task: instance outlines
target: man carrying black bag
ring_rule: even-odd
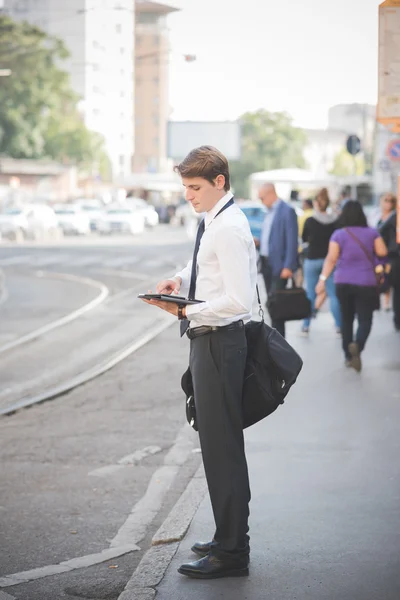
[[[201,578],[213,578],[248,575],[249,556],[250,552],[248,530],[250,492],[243,434],[242,392],[244,384],[247,350],[244,324],[250,321],[257,277],[256,253],[247,218],[234,203],[230,189],[229,167],[226,158],[215,148],[204,146],[192,151],[176,169],[180,174],[186,190],[186,197],[197,213],[206,213],[198,231],[193,261],[172,279],[160,282],[157,287],[157,293],[170,294],[178,292],[203,301],[199,304],[182,307],[170,302],[150,301],[154,304],[178,317],[190,340],[190,369],[194,393],[197,423],[204,465],[216,527],[213,539],[206,543],[197,543],[191,548],[201,559],[181,566],[179,572],[190,577]]]
[[[260,249],[261,269],[265,284],[268,300],[275,292],[286,289],[289,280],[293,279],[293,275],[298,267],[298,221],[294,209],[278,197],[275,187],[272,183],[266,183],[259,189],[259,198],[268,210],[264,220],[260,242]],[[271,318],[272,327],[276,328],[281,335],[285,338],[285,319],[278,315],[268,306]]]

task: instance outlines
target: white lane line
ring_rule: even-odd
[[[6,286],[5,279],[6,279],[2,272],[0,270],[0,306],[6,302],[9,297],[9,292],[7,287]]]
[[[32,260],[32,264],[36,267],[40,268],[43,267],[52,266],[57,264],[68,263],[70,262],[70,256],[65,254],[59,254],[61,255],[37,257],[35,256]]]
[[[5,266],[21,264],[30,264],[32,260],[32,255],[18,255],[20,256],[15,256],[3,259],[0,259],[0,265]]]
[[[149,275],[145,275],[140,273],[136,273],[129,271],[123,271],[111,269],[102,269],[99,271],[105,274],[106,274],[123,278],[141,280],[149,280]]]
[[[0,416],[12,414],[18,410],[43,402],[56,398],[96,378],[112,368],[117,364],[145,345],[161,333],[172,325],[176,323],[176,319],[169,315],[160,320],[154,328],[136,341],[115,355],[110,359],[104,361],[72,378],[66,382],[49,389],[44,392],[34,396],[25,397],[9,406],[0,410]],[[6,394],[2,390],[1,397]],[[14,390],[10,389],[5,392],[11,392]]]
[[[141,261],[140,257],[135,257],[128,255],[125,256],[107,260],[105,260],[104,265],[107,267],[117,267],[125,265],[129,266],[130,265],[134,265]]]
[[[5,588],[50,576],[82,568],[86,568],[129,553],[141,549],[136,545],[131,543],[122,547],[117,547],[106,549],[99,553],[89,555],[68,560],[54,565],[50,565],[12,574],[0,578],[0,588]]]
[[[7,575],[0,579],[0,588],[4,588],[53,575],[91,566],[139,549],[135,540],[139,541],[145,537],[147,528],[151,523],[161,508],[164,497],[171,486],[181,466],[185,463],[193,448],[193,432],[186,423],[180,430],[174,443],[164,459],[164,465],[155,471],[144,495],[133,508],[127,519],[111,542],[110,547],[96,554],[76,558],[56,564]]]
[[[161,508],[165,496],[172,485],[180,468],[185,462],[190,454],[194,446],[193,437],[193,432],[186,423],[178,434],[174,444],[164,459],[164,464],[153,473],[146,492],[144,496],[136,503],[127,519],[111,542],[110,547],[116,547],[130,543],[137,543],[145,537],[147,529]]]
[[[119,460],[117,464],[109,465],[102,467],[96,469],[88,473],[89,476],[107,476],[125,468],[127,466],[135,465],[137,464],[147,457],[158,453],[162,451],[161,447],[155,446],[148,446],[141,450],[138,450],[131,454],[124,457]]]
[[[100,294],[94,299],[85,305],[61,318],[47,324],[0,347],[0,354],[26,343],[32,341],[41,336],[74,320],[95,308],[105,300],[109,294],[109,289],[101,282],[86,278],[80,277],[75,275],[52,273],[46,273],[38,272],[38,276],[63,279],[91,286],[100,290]]]

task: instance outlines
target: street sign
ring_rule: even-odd
[[[391,161],[400,161],[400,139],[397,139],[393,140],[388,144],[386,153],[388,157]]]
[[[359,137],[355,135],[351,135],[347,138],[346,145],[347,151],[353,156],[355,156],[360,152],[361,148],[361,141]]]
[[[400,71],[400,0],[386,0],[379,7],[379,49],[377,121],[391,129],[400,132],[400,79],[399,75]]]
[[[391,170],[391,164],[389,160],[387,159],[382,159],[379,163],[379,169],[383,172],[390,172]]]

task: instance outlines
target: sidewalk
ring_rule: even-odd
[[[202,581],[190,579],[177,573],[180,564],[197,558],[189,549],[196,540],[209,540],[215,530],[208,496],[204,499],[157,590],[156,600],[398,600],[400,599],[400,441],[399,430],[400,408],[400,335],[395,333],[388,315],[376,313],[373,331],[363,358],[363,372],[359,374],[344,367],[340,340],[334,336],[330,315],[323,314],[313,323],[309,340],[297,336],[299,323],[290,324],[288,339],[304,358],[304,369],[296,385],[281,408],[276,413],[245,432],[252,493],[250,509],[251,561],[250,577]],[[132,598],[149,597],[138,592]]]

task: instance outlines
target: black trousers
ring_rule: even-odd
[[[192,375],[198,428],[204,466],[216,528],[213,539],[214,543],[212,554],[221,558],[241,558],[249,554],[248,524],[250,493],[247,464],[245,454],[242,415],[242,394],[247,347],[244,327],[230,330],[223,329],[192,339],[190,346],[190,367]]]
[[[277,290],[283,289],[287,288],[288,280],[282,279],[278,275],[274,275],[269,261],[267,257],[261,256],[261,272],[263,276],[264,281],[266,290],[268,296],[273,292]],[[285,321],[275,320],[271,319],[271,326],[275,328],[285,338]]]
[[[371,330],[373,318],[373,313],[377,306],[377,292],[376,287],[351,285],[349,284],[336,284],[336,293],[340,304],[342,316],[342,346],[346,358],[350,358],[348,347],[353,341],[357,342],[361,352],[364,348]],[[354,321],[357,315],[358,327],[356,333],[355,340],[353,331]]]
[[[400,330],[400,256],[397,255],[390,257],[391,269],[392,269],[391,273],[392,297],[393,308],[394,318],[394,324],[396,329]]]

